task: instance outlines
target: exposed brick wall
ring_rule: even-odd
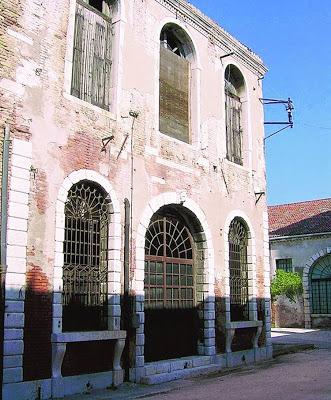
[[[31,380],[49,378],[51,377],[51,343],[52,321],[52,296],[49,283],[47,278],[39,266],[30,266],[30,270],[27,273],[27,287],[25,301],[25,315],[24,338],[24,356],[23,360],[24,376],[24,380]]]

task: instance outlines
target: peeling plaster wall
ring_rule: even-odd
[[[4,67],[0,80],[0,125],[10,122],[12,137],[31,143],[33,171],[30,175],[29,212],[27,242],[27,276],[31,277],[38,270],[51,291],[54,277],[55,233],[56,202],[59,190],[66,177],[74,171],[82,169],[93,170],[108,179],[117,195],[122,211],[124,198],[130,198],[131,176],[131,156],[133,160],[133,196],[132,201],[133,249],[143,211],[150,200],[165,192],[185,192],[203,211],[210,230],[214,248],[215,290],[218,296],[227,296],[224,277],[229,273],[225,270],[224,226],[227,216],[234,210],[242,210],[249,218],[255,233],[257,296],[264,298],[269,291],[269,279],[265,279],[265,196],[256,204],[255,192],[265,191],[265,165],[263,149],[263,110],[259,99],[262,95],[260,72],[238,58],[229,57],[226,62],[219,59],[224,50],[188,23],[176,19],[175,13],[155,1],[126,0],[122,2],[115,28],[114,91],[112,111],[108,112],[86,103],[70,95],[70,84],[74,1],[4,0],[5,10],[3,16],[6,22],[1,28],[1,40],[5,45],[0,57],[0,61]],[[184,27],[196,48],[198,59],[195,81],[198,89],[196,98],[192,98],[194,127],[192,144],[182,143],[158,132],[159,34],[164,23],[172,21]],[[233,62],[241,71],[246,80],[247,100],[247,127],[244,133],[244,167],[236,165],[225,160],[226,153],[223,75],[228,62]],[[103,153],[101,139],[111,135],[115,136]],[[139,115],[132,131],[132,118],[128,116],[130,110],[138,111]],[[135,262],[133,256],[132,279]]]

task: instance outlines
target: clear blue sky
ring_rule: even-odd
[[[264,97],[286,98],[290,96],[294,103],[294,128],[286,130],[266,141],[267,176],[268,182],[268,204],[277,204],[331,197],[331,5],[330,0],[251,0],[191,0],[192,3],[217,22],[227,31],[249,47],[261,57],[269,70],[264,80]],[[281,107],[268,106],[265,110],[266,120],[281,119],[286,116]],[[278,129],[266,126],[266,135]]]

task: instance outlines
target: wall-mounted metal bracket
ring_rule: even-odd
[[[278,99],[261,98],[259,99],[263,105],[275,105],[282,104],[284,105],[288,115],[288,120],[286,121],[267,121],[263,123],[266,125],[284,125],[286,126],[273,133],[264,138],[264,140],[265,140],[288,128],[293,128],[294,123],[293,122],[293,113],[294,107],[291,98],[286,99],[288,100]]]
[[[112,135],[108,137],[102,139],[102,145],[101,152],[106,152],[107,145],[114,139],[114,135]]]
[[[235,54],[234,52],[231,52],[222,56],[220,56],[220,60],[222,60],[224,58],[231,56]]]
[[[255,201],[255,205],[257,205],[260,200],[261,199],[264,194],[265,196],[265,192],[255,192],[255,196],[256,200]]]

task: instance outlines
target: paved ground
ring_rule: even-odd
[[[239,370],[177,381],[155,386],[148,386],[129,384],[125,384],[119,389],[115,391],[104,391],[87,395],[74,396],[69,400],[127,400],[138,399],[161,400],[275,400],[331,400],[331,330],[322,331],[318,330],[275,329],[272,334],[274,344],[314,344],[319,349],[304,351],[299,353],[280,356],[273,360],[254,366],[247,366]]]
[[[331,329],[327,330],[309,329],[282,328],[281,328],[272,328],[272,339],[273,343],[277,344],[281,343],[282,344],[313,344],[319,348],[326,348],[331,349]]]

